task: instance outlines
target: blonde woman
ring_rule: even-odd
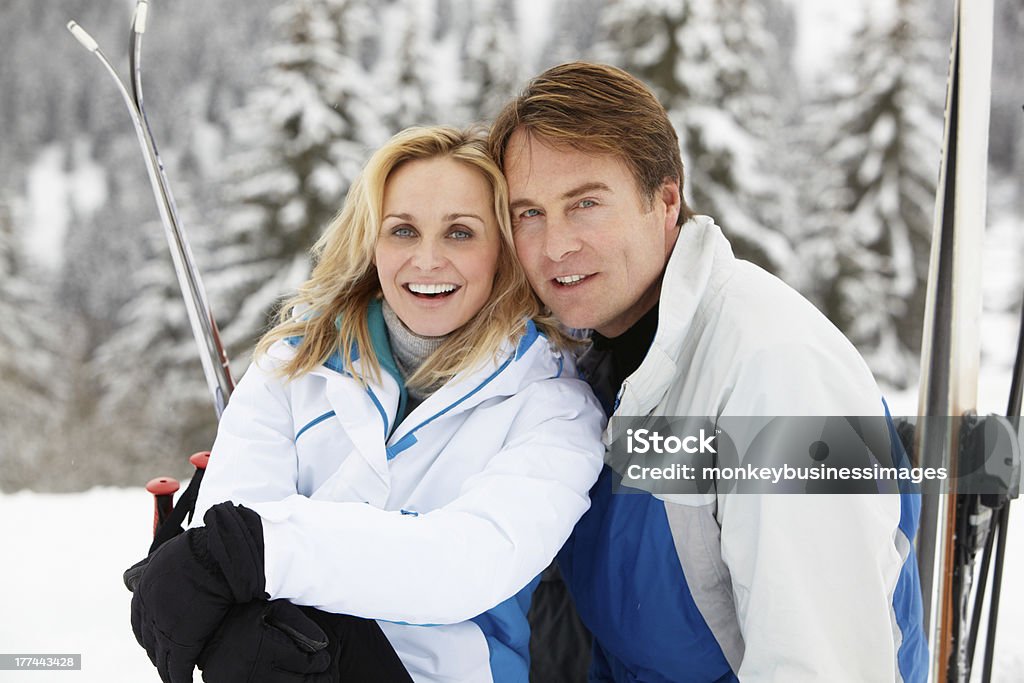
[[[284,307],[278,324],[265,335],[222,420],[197,505],[204,524],[163,545],[141,568],[133,598],[133,629],[166,681],[190,681],[196,662],[210,681],[409,680],[461,682],[527,680],[529,636],[526,615],[535,582],[589,505],[588,491],[601,469],[603,413],[562,349],[563,337],[540,308],[515,257],[504,179],[479,136],[446,128],[418,128],[401,132],[371,157],[337,217],[314,248],[316,264],[310,279]]]

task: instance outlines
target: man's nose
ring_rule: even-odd
[[[548,218],[544,235],[544,252],[546,257],[552,261],[559,262],[576,252],[583,246],[575,229],[565,220]]]

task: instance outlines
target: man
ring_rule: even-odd
[[[880,392],[862,359],[841,333],[797,293],[755,265],[735,259],[725,236],[709,217],[693,215],[682,196],[684,178],[678,139],[663,107],[645,85],[617,68],[574,62],[541,73],[498,117],[491,131],[491,150],[507,174],[517,251],[536,293],[567,327],[593,330],[593,341],[580,366],[611,416],[887,416]],[[592,505],[559,555],[559,565],[582,621],[593,634],[592,681],[924,681],[927,666],[913,540],[918,502],[898,495],[747,495],[714,490],[701,495],[614,494],[616,475],[607,466],[591,493]]]

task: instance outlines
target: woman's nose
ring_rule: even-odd
[[[417,246],[413,255],[412,261],[412,265],[421,270],[427,271],[436,269],[442,266],[445,261],[442,248],[431,240],[422,240]]]

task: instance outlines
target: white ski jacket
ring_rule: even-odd
[[[377,619],[415,682],[526,681],[529,633],[526,616],[536,578],[550,562],[589,505],[588,492],[602,466],[604,416],[589,388],[577,378],[572,360],[555,351],[530,322],[527,333],[492,365],[453,378],[396,425],[404,398],[378,307],[371,308],[370,325],[376,351],[386,371],[380,383],[364,387],[342,372],[337,358],[293,381],[284,381],[272,371],[294,351],[282,341],[246,372],[223,416],[196,507],[196,521],[214,504],[227,500],[250,507],[263,518],[266,588],[272,599],[281,598],[327,611]]]
[[[596,660],[590,680],[623,682],[734,681],[757,683],[923,681],[926,669],[919,585],[912,547],[920,501],[912,496],[876,494],[811,495],[721,493],[660,495],[612,493],[610,469],[606,467],[592,493],[592,504],[558,559],[583,621],[594,633]],[[684,225],[667,266],[660,297],[658,330],[643,364],[621,384],[614,416],[705,416],[715,419],[746,416],[886,416],[882,394],[855,348],[823,315],[784,283],[754,265],[735,258],[728,242],[711,218],[700,215]]]

